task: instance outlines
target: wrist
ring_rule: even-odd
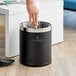
[[[26,3],[28,5],[34,3],[34,1],[32,0],[27,0]]]

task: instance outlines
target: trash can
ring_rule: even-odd
[[[44,66],[50,64],[52,60],[51,57],[51,24],[47,22],[42,21],[38,21],[38,25],[37,28],[35,28],[28,22],[24,22],[20,24],[20,63],[24,65],[35,67],[39,67]]]

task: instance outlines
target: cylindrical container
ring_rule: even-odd
[[[52,59],[51,58],[51,24],[47,22],[41,21],[38,22],[38,27],[36,28],[32,27],[32,26],[29,22],[25,22],[21,23],[20,30],[20,63],[24,65],[36,67],[44,66],[50,64]]]

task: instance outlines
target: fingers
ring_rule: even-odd
[[[32,27],[35,26],[34,17],[33,13],[32,15],[31,13],[29,16],[29,21],[32,25]]]
[[[29,22],[31,22],[31,16],[29,14]]]
[[[30,13],[29,17],[29,21],[33,24],[32,25],[36,26],[38,21],[38,12],[34,13]]]
[[[33,23],[33,16],[30,12],[29,17],[29,21],[32,25]]]
[[[38,25],[38,12],[36,12],[35,15],[35,25]]]
[[[35,13],[33,13],[33,25],[35,26],[36,25],[35,22]]]
[[[32,22],[34,26],[37,26],[38,18],[38,13],[36,12],[37,13],[33,13],[32,18],[33,21]]]

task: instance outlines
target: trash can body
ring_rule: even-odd
[[[34,28],[28,29],[30,27],[25,27],[23,26],[23,29],[21,26],[20,33],[20,63],[24,65],[33,66],[37,67],[44,66],[50,64],[52,59],[51,58],[51,24],[44,22],[40,21],[39,23],[39,27],[38,28]],[[21,24],[23,25],[25,24]]]

